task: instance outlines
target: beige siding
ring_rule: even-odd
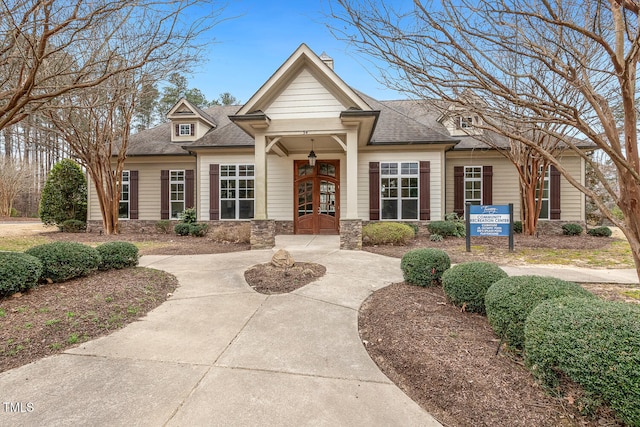
[[[451,152],[447,154],[446,167],[446,213],[453,212],[454,204],[454,166],[478,166],[493,165],[493,188],[492,192],[493,198],[492,203],[497,205],[514,204],[514,218],[519,219],[521,214],[519,190],[519,178],[516,170],[512,163],[504,157],[494,152],[475,151]],[[584,196],[563,178],[561,178],[561,221],[575,221],[584,220]],[[584,183],[584,176],[581,172],[581,159],[573,155],[565,155],[562,159],[562,163],[574,176],[580,177]]]
[[[408,161],[430,161],[430,194],[431,216],[431,220],[437,220],[443,218],[442,205],[444,196],[442,192],[443,184],[442,164],[441,160],[442,156],[440,151],[398,151],[394,152],[363,152],[359,154],[358,171],[358,216],[364,220],[369,220],[369,162],[376,162],[395,161],[399,162]]]
[[[209,164],[254,164],[255,160],[253,152],[249,153],[224,153],[202,154],[198,156],[198,178],[196,186],[200,201],[198,214],[198,218],[202,220],[209,220],[210,189],[209,180]]]
[[[138,180],[139,189],[138,187],[139,220],[160,220],[160,201],[161,185],[160,178],[161,170],[165,169],[170,170],[179,170],[196,169],[196,161],[194,157],[170,157],[164,158],[152,157],[146,158],[134,157],[126,161],[124,170],[138,170],[139,177]],[[89,184],[89,205],[88,220],[100,220],[102,219],[96,194],[92,182]],[[198,198],[194,197],[196,205],[198,204]],[[197,182],[198,171],[195,171]]]
[[[328,89],[311,74],[307,69],[303,69],[267,108],[265,113],[273,120],[293,118],[297,119],[331,117],[338,117],[340,112],[345,108]]]

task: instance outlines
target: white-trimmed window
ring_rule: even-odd
[[[179,124],[179,136],[189,136],[193,135],[192,130],[192,124]]]
[[[220,165],[220,219],[251,219],[254,217],[255,183],[255,176],[254,165],[248,164],[230,164],[226,165]]]
[[[458,126],[461,129],[466,129],[473,128],[473,117],[471,116],[461,116],[457,119],[459,119]]]
[[[380,164],[381,194],[381,218],[384,220],[417,220],[419,212],[418,206],[419,194],[419,162],[383,162]]]
[[[170,200],[170,219],[178,219],[180,214],[185,210],[185,189],[186,185],[185,180],[185,170],[170,170],[169,178]]]
[[[541,196],[542,203],[541,210],[539,215],[539,219],[550,219],[550,168],[548,167],[545,172],[544,176],[542,192],[542,198]],[[540,189],[540,184],[538,184],[536,190],[536,200],[540,199],[538,197]],[[539,171],[542,173],[542,170]]]
[[[473,205],[482,205],[482,166],[464,166],[464,178],[465,200],[465,206],[468,202]]]
[[[121,186],[121,191],[120,196],[118,218],[121,219],[129,219],[130,217],[129,210],[130,212],[130,171],[126,170],[127,171],[122,171]]]

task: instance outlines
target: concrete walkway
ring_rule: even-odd
[[[383,426],[388,425],[439,426],[437,422],[384,376],[369,357],[360,340],[357,327],[357,311],[364,299],[375,290],[402,279],[398,259],[387,258],[360,251],[338,251],[338,236],[278,237],[277,246],[287,248],[297,261],[309,261],[324,264],[328,271],[323,278],[290,294],[266,296],[253,291],[243,279],[243,273],[249,266],[270,260],[273,250],[190,256],[144,256],[141,265],[164,270],[176,275],[181,285],[170,299],[142,319],[108,336],[89,342],[58,355],[0,374],[0,402],[23,403],[23,413],[10,413],[0,406],[0,426],[102,425],[181,426],[341,426]]]
[[[0,374],[0,426],[102,425],[179,426],[302,426],[383,426],[390,425],[439,426],[438,422],[410,399],[381,373],[360,342],[357,325],[357,311],[364,300],[374,291],[402,279],[399,260],[360,251],[340,251],[337,236],[278,236],[276,249],[213,255],[175,256],[144,256],[140,265],[164,270],[176,275],[181,285],[170,299],[142,319],[108,336],[89,342],[58,355]],[[267,262],[280,246],[289,250],[297,261],[317,262],[326,266],[327,272],[323,278],[290,294],[266,296],[255,292],[244,282],[243,273],[251,265]],[[634,270],[594,270],[549,266],[504,268],[510,274],[540,274],[578,281],[638,283]]]

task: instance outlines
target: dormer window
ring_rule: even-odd
[[[473,128],[473,125],[474,121],[472,116],[460,116],[459,119],[458,128],[461,129],[468,129]]]
[[[183,123],[179,124],[175,124],[175,136],[194,136],[195,134],[195,124],[193,123]]]

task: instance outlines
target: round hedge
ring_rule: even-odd
[[[582,386],[584,390],[601,398],[627,425],[640,426],[640,306],[635,304],[570,297],[544,301],[532,311],[525,324],[525,362],[532,372],[548,386],[555,387],[561,373]]]
[[[402,257],[401,264],[404,280],[411,284],[422,286],[431,286],[439,283],[443,273],[450,268],[451,264],[449,256],[443,250],[431,248],[422,248],[409,251]]]
[[[464,307],[466,311],[481,313],[485,313],[485,296],[487,291],[492,284],[504,278],[508,277],[507,273],[495,264],[487,262],[470,262],[456,265],[444,272],[442,279],[443,289],[449,299],[454,305]]]
[[[36,286],[42,272],[43,266],[39,259],[30,255],[18,252],[0,252],[0,296],[7,296],[18,292],[22,292]]]
[[[98,268],[101,270],[120,269],[136,266],[139,258],[138,253],[138,249],[134,244],[127,242],[116,241],[104,243],[96,247],[101,257],[101,261]]]
[[[595,296],[573,282],[569,282],[554,278],[538,276],[514,276],[499,280],[488,289],[485,298],[485,305],[487,317],[490,325],[497,335],[503,338],[512,348],[522,349],[524,345],[524,323],[530,312],[540,303],[545,300],[567,296],[573,296],[587,298],[595,298]]]
[[[74,278],[84,276],[98,269],[101,259],[100,255],[96,249],[89,246],[74,242],[53,242],[29,248],[25,253],[36,257],[43,263],[43,270],[40,279],[49,279],[54,282],[60,282]]]
[[[409,241],[415,237],[416,231],[411,225],[392,222],[376,222],[365,225],[362,230],[363,242],[369,245],[383,245],[387,244],[404,245]]]

